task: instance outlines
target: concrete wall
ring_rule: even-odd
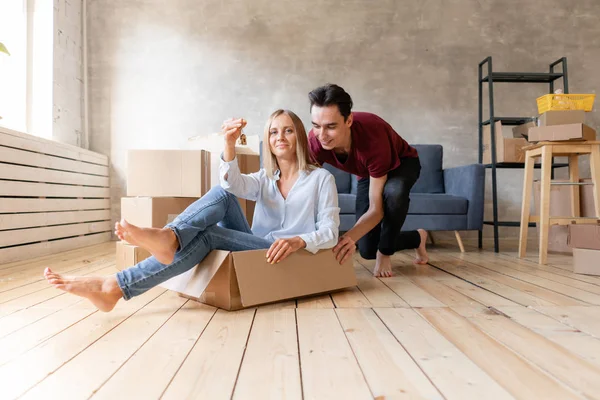
[[[84,0],[54,0],[54,52],[53,85],[52,136],[55,140],[82,147],[88,147],[83,134],[83,62],[82,5]]]
[[[223,119],[238,115],[249,119],[248,134],[259,134],[268,115],[279,107],[294,109],[310,127],[307,92],[325,82],[337,82],[352,94],[356,110],[373,111],[388,121],[411,143],[441,143],[445,150],[445,168],[477,161],[477,64],[491,54],[496,70],[547,72],[548,64],[563,56],[568,56],[570,92],[594,92],[600,85],[600,23],[600,2],[593,0],[566,2],[562,0],[502,0],[340,1],[192,0],[88,0],[90,104],[90,148],[109,155],[112,161],[113,217],[119,216],[119,198],[125,195],[126,150],[130,148],[185,148],[188,137],[217,131]],[[503,84],[495,87],[497,115],[536,115],[536,97],[546,92],[548,86]],[[517,220],[520,213],[522,170],[500,170],[500,218]],[[600,117],[591,113],[589,123],[599,129]],[[516,228],[507,228],[504,234],[518,235]],[[485,211],[491,216],[491,203]]]

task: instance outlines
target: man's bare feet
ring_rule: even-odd
[[[393,276],[392,269],[391,261],[391,257],[384,255],[378,251],[377,252],[376,259],[376,263],[374,268],[373,273],[375,277],[389,277]]]
[[[104,312],[108,312],[112,310],[123,295],[121,290],[114,275],[107,277],[67,277],[53,272],[49,267],[44,270],[44,275],[48,282],[56,288],[78,296],[83,297],[89,300],[100,310]]]
[[[167,265],[172,263],[176,252],[179,246],[178,240],[174,232],[168,228],[158,229],[160,228],[141,228],[129,223],[124,219],[115,224],[115,232],[119,238],[133,245],[140,246],[148,251],[161,263]]]
[[[426,249],[426,243],[428,235],[426,231],[422,229],[418,229],[421,239],[420,245],[415,251],[416,255],[414,263],[421,265],[427,264],[429,260],[428,255]]]

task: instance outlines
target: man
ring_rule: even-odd
[[[341,237],[333,250],[338,261],[343,262],[354,253],[357,241],[361,256],[366,259],[377,259],[373,275],[383,277],[392,277],[390,256],[397,251],[408,249],[416,249],[416,263],[425,265],[428,261],[426,250],[427,231],[423,230],[400,232],[409,209],[409,193],[419,176],[421,168],[417,151],[398,135],[386,121],[374,114],[362,112],[351,112],[353,104],[350,95],[340,86],[330,84],[316,88],[309,93],[313,129],[309,133],[309,145],[312,157],[320,164],[327,163],[339,169],[358,176],[356,208],[357,223]]]

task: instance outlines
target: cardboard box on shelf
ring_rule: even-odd
[[[116,243],[116,268],[120,270],[133,266],[143,260],[151,256],[149,252],[142,248],[141,247],[132,245],[125,242],[120,241]]]
[[[581,110],[551,110],[553,111],[548,111],[542,114],[538,117],[539,126],[549,126],[571,124],[585,124],[585,111]]]
[[[600,276],[600,263],[597,261],[600,257],[600,250],[583,249],[575,248],[573,250],[573,269],[574,273]]]
[[[600,220],[598,220],[598,225],[588,224],[572,224],[568,226],[568,243],[571,248],[585,249],[596,250],[600,250]],[[600,262],[598,262],[599,266]]]
[[[266,250],[257,250],[237,252],[214,250],[199,264],[188,271],[165,282],[159,286],[178,292],[182,296],[227,310],[234,310],[294,298],[333,291],[357,285],[352,261],[349,260],[340,266],[330,249],[313,254],[301,249],[276,265],[268,264],[265,258]]]
[[[527,138],[529,129],[536,126],[535,122],[528,122],[524,124],[522,124],[517,126],[512,129],[514,139],[515,138]]]
[[[121,200],[121,217],[126,219],[130,223],[140,227],[149,228],[162,228],[182,212],[191,204],[197,200],[197,198],[177,197],[123,197]]]
[[[170,197],[201,197],[210,187],[206,178],[208,171],[206,171],[206,152],[201,150],[129,150],[127,165],[127,196]]]
[[[576,124],[557,125],[536,127],[529,129],[529,142],[546,141],[554,141],[583,140],[592,141],[596,139],[596,131],[590,127],[584,124],[580,123]]]
[[[508,138],[503,136],[503,126],[499,120],[495,125],[496,153],[496,162],[499,163],[503,162],[514,163],[525,162],[525,153],[522,148],[529,145],[529,144],[525,138]],[[491,151],[491,128],[489,124],[483,127],[483,164],[489,164],[492,162]]]

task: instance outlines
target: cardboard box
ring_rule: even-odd
[[[122,270],[135,265],[141,261],[151,256],[151,254],[143,248],[129,244],[125,242],[120,241],[116,243],[116,269]]]
[[[568,226],[568,242],[570,247],[573,248],[583,249],[600,250],[600,219],[598,225],[578,224],[572,224]],[[600,259],[596,261],[600,266]]]
[[[205,166],[207,185],[209,189],[220,184],[219,168],[224,145],[222,135],[212,134],[213,135],[197,136],[189,139],[190,146],[196,149],[200,149],[205,151]],[[236,155],[241,173],[246,174],[260,171],[260,142],[258,136],[247,136],[247,146],[236,145]],[[247,218],[250,225],[252,225],[255,202],[239,198],[240,204]]]
[[[503,128],[501,123],[499,120],[495,125],[496,153],[496,162],[525,162],[525,151],[523,151],[523,147],[530,145],[525,138],[507,138],[503,136]],[[488,125],[483,127],[483,164],[489,164],[492,162],[491,151],[491,127]]]
[[[512,129],[514,138],[527,138],[529,129],[536,126],[535,122],[528,122],[524,124],[522,124],[517,126]]]
[[[126,219],[128,222],[140,227],[149,228],[162,228],[182,212],[191,204],[195,202],[198,198],[168,197],[125,197],[121,199],[121,217]]]
[[[585,124],[585,111],[581,110],[568,110],[558,111],[554,110],[552,111],[548,111],[542,114],[538,118],[539,126],[549,126],[571,124]]]
[[[357,285],[352,259],[341,265],[336,261],[331,250],[323,250],[316,254],[312,254],[304,250],[297,251],[280,263],[275,265],[268,264],[265,257],[266,250],[260,250],[233,252],[214,250],[198,265],[188,271],[165,282],[159,286],[178,292],[182,296],[227,310],[234,310],[294,298],[333,291]]]
[[[595,275],[600,276],[600,264],[598,261],[600,258],[600,250],[581,249],[575,248],[573,251],[573,272],[580,274]]]
[[[209,166],[205,162],[207,156],[205,151],[199,150],[129,150],[127,166],[127,196],[168,197],[200,197],[207,192],[210,187],[206,177],[211,173],[205,169]]]
[[[530,128],[529,131],[529,142],[546,141],[556,141],[579,140],[585,140],[592,141],[596,140],[596,131],[587,125],[579,123],[579,124],[556,125]]]
[[[594,186],[592,185],[585,185],[581,186],[580,195],[580,206],[581,216],[586,217],[593,217],[600,218],[600,216],[596,214],[594,204],[594,198],[593,194]],[[591,179],[580,179],[580,182],[587,182],[591,183]]]
[[[571,186],[561,185],[551,185],[550,202],[550,216],[561,217],[567,217],[572,215],[571,208]],[[548,239],[548,251],[556,253],[572,253],[572,249],[568,246],[568,226],[564,226],[552,225],[549,230]],[[535,215],[539,216],[540,212],[541,181],[534,181],[534,201]],[[537,227],[538,236],[540,234],[538,222]]]

